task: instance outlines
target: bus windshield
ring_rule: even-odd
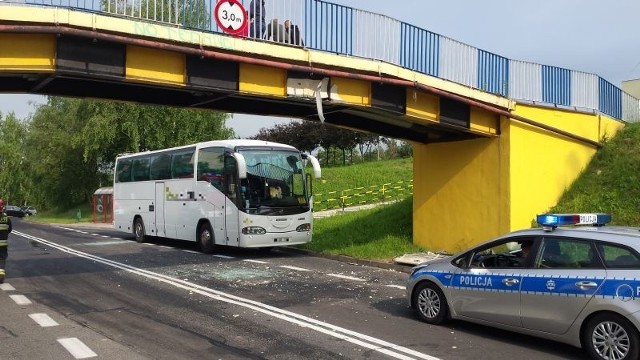
[[[300,153],[291,151],[268,149],[263,150],[257,149],[244,149],[239,151],[245,158],[247,170],[247,179],[241,183],[240,193],[244,202],[245,209],[249,212],[253,212],[252,209],[261,214],[260,208],[287,207],[308,207],[308,199],[303,170],[303,164]]]

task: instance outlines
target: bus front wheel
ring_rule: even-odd
[[[210,254],[214,252],[215,248],[214,239],[212,229],[209,223],[204,223],[199,226],[198,232],[198,240],[200,248],[203,253]]]
[[[146,240],[144,224],[142,219],[138,217],[138,218],[135,219],[134,224],[134,231],[135,239],[138,243],[142,243]]]

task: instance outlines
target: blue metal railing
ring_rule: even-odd
[[[347,7],[323,1],[313,0],[307,0],[306,5],[304,31],[307,47],[331,52],[349,55],[353,55],[353,17],[354,9]]]
[[[498,55],[478,49],[478,79],[477,88],[492,93],[504,96],[508,96],[509,61],[508,59]]]
[[[438,76],[439,62],[440,35],[431,32],[405,23],[401,23],[400,48],[400,65],[406,68],[412,69],[419,72],[433,76]]]
[[[620,120],[631,122],[640,121],[640,101],[597,75],[551,66],[509,59],[456,41],[446,37],[385,16],[321,0],[267,0],[265,4],[265,21],[283,24],[285,19],[299,26],[304,46],[311,49],[378,60],[398,65],[417,72],[442,78],[484,91],[523,101],[598,111]],[[4,0],[1,4],[21,3],[77,9],[176,25],[183,28],[222,33],[211,16],[217,0]],[[268,38],[263,35],[258,35],[262,41],[282,41]],[[243,5],[248,9],[251,0],[242,0]]]
[[[542,65],[542,97],[544,102],[547,103],[567,106],[571,106],[571,80],[570,82],[571,75],[570,70],[552,66]]]

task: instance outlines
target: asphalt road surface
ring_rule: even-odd
[[[222,248],[215,256],[199,253],[193,243],[156,239],[144,244],[136,243],[131,236],[108,229],[84,229],[40,224],[14,219],[14,232],[9,236],[10,253],[6,283],[0,286],[0,359],[69,359],[92,358],[115,359],[501,359],[580,359],[585,357],[580,349],[553,342],[457,321],[443,326],[433,326],[420,322],[406,303],[404,289],[406,273],[277,250],[267,253],[251,250]]]

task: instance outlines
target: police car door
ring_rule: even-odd
[[[534,263],[523,278],[521,291],[522,305],[522,322],[524,328],[542,331],[555,334],[561,334],[566,332],[577,317],[605,281],[606,272],[597,256],[594,246],[591,241],[561,237],[550,235],[543,238],[536,254]]]
[[[517,239],[512,238],[499,240],[475,249],[471,252],[469,265],[456,271],[452,280],[450,289],[452,309],[456,315],[471,320],[480,320],[493,323],[520,327],[520,285],[522,274],[522,261],[515,252]]]

